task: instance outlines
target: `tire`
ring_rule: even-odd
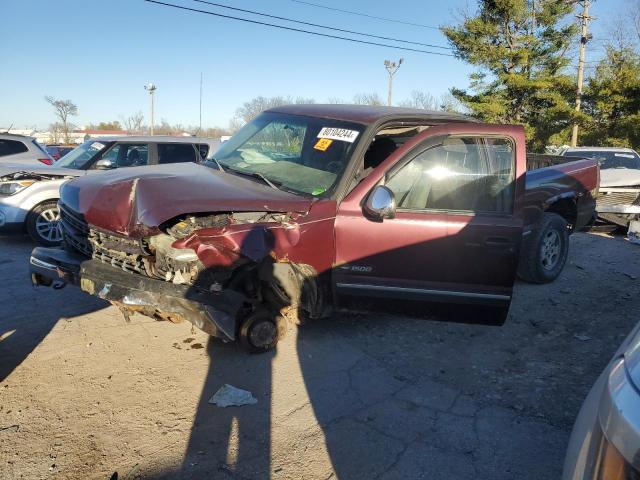
[[[238,333],[238,339],[242,347],[249,353],[263,353],[274,349],[280,339],[286,334],[287,326],[286,319],[265,310],[261,310],[253,313],[241,322]]]
[[[31,238],[39,245],[48,247],[55,246],[59,246],[62,242],[62,234],[60,222],[60,213],[58,208],[57,201],[46,201],[36,206],[28,215],[26,219],[26,229]]]
[[[568,225],[565,219],[556,213],[545,213],[541,225],[527,237],[523,241],[518,270],[519,278],[530,283],[544,284],[554,281],[562,271],[568,257],[569,239]]]

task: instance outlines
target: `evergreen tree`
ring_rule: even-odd
[[[471,89],[467,91],[455,88],[450,91],[475,116],[487,122],[524,124],[533,149],[541,150],[550,142],[564,142],[574,118],[575,80],[564,72],[570,63],[566,55],[576,31],[576,25],[565,20],[574,10],[576,0],[479,0],[478,10],[475,15],[465,15],[461,25],[441,28],[454,49],[457,57],[479,67],[478,71],[471,75]]]
[[[591,118],[581,139],[581,143],[587,145],[618,146],[640,148],[640,54],[628,46],[617,46],[608,45],[607,54],[598,64],[594,75],[589,79],[584,98],[584,108]]]

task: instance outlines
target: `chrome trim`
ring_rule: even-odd
[[[636,469],[640,468],[640,394],[630,382],[624,359],[620,357],[612,364],[602,396],[598,416],[603,432],[607,438],[630,464]]]
[[[335,285],[339,288],[347,288],[361,290],[366,290],[383,291],[403,293],[412,293],[428,295],[444,295],[453,297],[474,298],[480,299],[503,300],[509,301],[511,297],[507,295],[490,294],[454,291],[414,288],[387,286],[362,284],[338,283]]]
[[[53,264],[48,263],[31,256],[30,259],[30,264],[34,265],[34,266],[51,270],[57,271],[57,266]]]

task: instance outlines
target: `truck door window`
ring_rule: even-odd
[[[395,194],[398,208],[412,210],[437,210],[510,213],[512,206],[512,197],[513,147],[509,151],[510,142],[504,139],[488,140],[489,149],[500,151],[501,161],[490,162],[485,149],[484,139],[476,137],[448,137],[440,144],[432,147],[421,153],[387,179],[386,184]]]
[[[160,143],[157,145],[158,155],[158,164],[176,163],[195,162],[199,161],[199,153],[195,145],[187,143]]]

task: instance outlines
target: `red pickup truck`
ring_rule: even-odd
[[[185,320],[226,341],[239,340],[250,352],[272,349],[292,319],[323,317],[364,298],[410,301],[468,303],[496,308],[503,323],[510,303],[515,275],[534,282],[550,282],[561,272],[567,257],[569,234],[588,225],[594,217],[594,201],[599,175],[596,161],[579,160],[528,171],[523,127],[481,124],[461,115],[400,108],[334,105],[299,105],[275,108],[261,114],[220,147],[214,160],[204,165],[174,164],[117,170],[75,179],[62,186],[60,200],[64,248],[35,248],[30,259],[33,284],[59,287],[69,282],[118,306],[127,317],[133,312],[176,322]]]

